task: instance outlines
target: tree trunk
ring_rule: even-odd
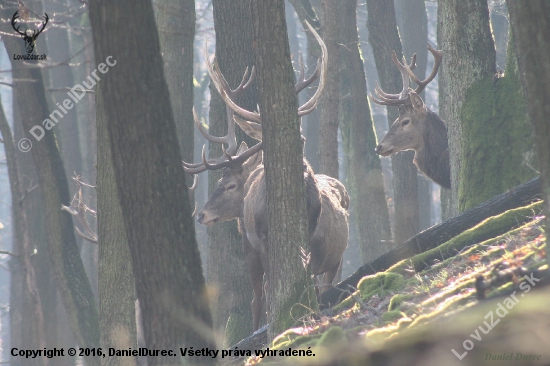
[[[339,59],[340,21],[341,5],[339,2],[331,0],[321,0],[321,18],[322,36],[327,48],[328,58],[326,61],[328,69],[324,87],[320,110],[321,115],[319,132],[320,136],[318,148],[319,149],[320,173],[333,177],[338,179],[338,143],[337,136],[338,132],[340,95],[339,84],[339,80],[340,64]]]
[[[44,316],[41,298],[37,285],[35,266],[31,259],[34,249],[29,238],[29,230],[27,217],[21,200],[24,194],[21,182],[13,137],[0,100],[0,133],[2,134],[11,191],[13,232],[13,252],[18,256],[10,259],[10,267],[13,276],[11,293],[16,295],[15,299],[10,299],[10,308],[14,310],[13,314],[10,313],[10,326],[16,328],[20,326],[21,336],[16,339],[12,339],[12,347],[40,349],[46,347],[46,342],[44,324]],[[51,364],[46,357],[39,357],[34,359],[25,361],[38,366]],[[16,357],[11,359],[13,364],[19,363]],[[11,308],[20,305],[21,309]]]
[[[395,2],[397,23],[399,28],[403,47],[403,53],[408,57],[415,53],[417,53],[415,74],[421,81],[425,78],[428,54],[426,46],[428,41],[428,23],[426,8],[424,0],[401,0]],[[418,175],[417,176],[419,219],[419,231],[423,230],[431,226],[431,182],[427,177]],[[423,91],[420,95],[423,100],[425,100],[425,92]]]
[[[96,1],[90,3],[90,14],[97,64],[105,62],[110,66],[97,90],[105,104],[104,110],[111,149],[118,194],[131,254],[137,294],[141,307],[146,345],[149,349],[176,350],[180,347],[214,348],[211,317],[206,297],[199,252],[196,244],[189,200],[169,97],[169,92],[165,80],[158,36],[151,2],[143,0],[118,2]],[[193,357],[185,361],[197,364],[215,364],[214,360],[207,357]],[[148,355],[149,366],[166,364],[165,357]],[[132,29],[133,36],[129,38],[126,34],[126,29]],[[182,360],[175,359],[173,364],[181,364]]]
[[[57,285],[62,297],[65,308],[71,320],[71,325],[76,341],[83,347],[95,348],[99,346],[99,330],[96,304],[77,246],[71,217],[60,210],[62,204],[68,205],[70,201],[69,191],[64,168],[53,131],[45,131],[43,138],[38,141],[27,132],[36,126],[43,126],[42,121],[49,116],[41,70],[37,68],[26,68],[22,62],[10,59],[12,64],[12,75],[14,80],[25,80],[24,82],[15,81],[16,101],[24,104],[16,106],[19,110],[22,123],[28,138],[33,144],[31,151],[35,166],[44,203],[44,212],[47,246],[51,265],[54,269]],[[25,53],[21,39],[13,37],[8,37],[3,40],[9,55]],[[1,12],[2,18],[11,18],[18,8],[6,7]],[[99,365],[99,357],[86,357],[87,362],[91,365]],[[5,23],[1,29],[6,32],[13,31]],[[27,81],[34,80],[33,84]]]
[[[135,304],[136,299],[135,286],[135,281],[132,270],[131,255],[118,196],[111,150],[107,128],[107,117],[104,109],[105,102],[101,100],[102,96],[99,92],[96,96],[96,104],[98,147],[97,179],[96,183],[98,200],[97,214],[98,220],[99,270],[99,294],[100,338],[101,346],[105,351],[109,348],[124,349],[137,347]],[[136,357],[106,357],[101,360],[103,366],[129,366],[136,365]]]
[[[397,28],[393,1],[385,1],[367,0],[368,17],[367,24],[369,31],[369,42],[371,43],[381,86],[384,91],[392,93],[399,92],[402,88],[402,80],[399,71],[391,61],[392,50],[401,58],[401,44]],[[418,190],[417,183],[417,169],[412,163],[414,151],[405,151],[392,156],[393,181],[395,210],[394,243],[399,245],[418,232],[419,224],[419,215],[417,194]],[[390,126],[398,116],[398,108],[387,106],[388,122]]]
[[[550,4],[546,1],[537,0],[530,2],[528,6],[515,0],[507,0],[508,5],[512,32],[516,41],[517,59],[523,88],[527,101],[529,115],[534,127],[536,147],[542,180],[543,198],[545,202],[546,230],[547,244],[550,239],[550,144],[548,137],[550,133],[550,124],[548,118],[550,114],[550,106],[547,102],[550,98],[550,92],[548,88],[550,81],[550,61],[547,56],[550,52]],[[547,249],[547,258],[550,259],[550,251]]]
[[[258,85],[260,97],[260,110],[262,111],[265,177],[267,189],[268,225],[268,261],[272,264],[268,278],[268,295],[270,312],[268,320],[271,324],[269,334],[271,340],[280,332],[292,325],[298,312],[294,305],[306,299],[307,306],[317,306],[307,303],[308,295],[302,296],[309,283],[300,255],[300,250],[308,250],[306,211],[302,146],[300,135],[300,121],[297,115],[297,103],[294,88],[294,75],[291,63],[285,19],[284,4],[283,0],[253,0],[252,5],[252,12]]]
[[[345,47],[341,48],[340,57],[341,61],[340,82],[342,102],[340,115],[342,119],[341,129],[344,141],[349,141],[345,149],[348,164],[346,168],[349,189],[351,194],[351,212],[354,219],[363,263],[368,263],[392,248],[383,242],[391,241],[391,234],[388,211],[384,189],[380,159],[374,150],[377,143],[367,97],[366,82],[362,59],[359,50],[359,41],[356,17],[357,0],[345,0],[339,5],[342,7],[340,41]]]
[[[226,223],[221,223],[208,228],[208,283],[217,289],[217,299],[211,303],[215,330],[225,331],[225,344],[233,344],[252,332],[252,318],[250,304],[252,292],[247,266],[243,252],[242,238],[238,231],[236,220]],[[213,7],[216,36],[216,59],[230,86],[234,88],[238,86],[247,67],[251,69],[254,64],[252,49],[252,26],[249,0],[214,0]],[[224,136],[227,132],[227,117],[225,104],[212,84],[211,86],[210,117],[210,133],[216,136]],[[258,103],[257,95],[253,90],[248,89],[235,100],[241,106],[250,110],[255,110]],[[209,193],[213,191],[218,180],[221,176],[221,172],[209,171]],[[209,156],[221,156],[222,152],[220,144],[210,144]],[[237,127],[237,140],[245,140],[250,147],[254,142]]]
[[[466,137],[463,133],[463,125],[461,119],[461,113],[468,89],[476,82],[483,79],[491,80],[495,72],[495,53],[493,41],[490,30],[488,9],[486,0],[441,0],[438,4],[438,48],[445,51],[439,73],[439,115],[447,123],[451,169],[452,193],[450,215],[454,216],[460,211],[458,203],[459,197],[460,175],[462,152],[462,142]]]

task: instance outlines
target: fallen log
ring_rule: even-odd
[[[524,206],[536,200],[541,199],[541,182],[539,176],[529,181],[495,197],[475,207],[421,232],[404,242],[401,246],[362,266],[346,279],[334,287],[324,292],[321,297],[321,307],[326,308],[336,305],[343,298],[347,296],[350,286],[355,288],[362,277],[386,270],[398,262],[439,246],[461,233],[473,227],[489,217],[498,215],[508,210]],[[494,236],[501,234],[510,228],[502,232],[489,233]]]

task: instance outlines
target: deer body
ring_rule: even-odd
[[[206,159],[204,146],[202,157],[203,162],[195,164],[183,163],[186,172],[195,174],[207,170],[224,169],[223,174],[205,205],[197,217],[199,222],[206,225],[237,218],[243,238],[243,246],[254,293],[252,303],[253,329],[258,330],[261,317],[264,273],[269,280],[270,267],[277,264],[269,262],[267,197],[265,172],[261,160],[262,139],[261,118],[259,112],[254,112],[243,109],[234,102],[234,98],[250,85],[254,76],[254,68],[250,77],[247,69],[241,83],[236,89],[232,90],[219,70],[215,69],[206,54],[206,63],[212,82],[227,105],[228,134],[224,137],[212,136],[194,119],[202,135],[210,141],[227,145],[221,157],[214,159]],[[344,186],[338,180],[322,175],[315,175],[305,158],[303,162],[304,183],[307,208],[309,248],[304,248],[308,267],[314,275],[324,274],[324,285],[330,285],[335,277],[348,241],[348,214],[349,198]],[[326,47],[314,29],[307,24],[320,45],[322,52],[317,69],[308,79],[304,79],[304,65],[300,55],[300,76],[295,88],[297,94],[319,77],[319,86],[315,94],[297,110],[298,115],[302,116],[314,110],[323,88],[326,71]],[[261,141],[249,149],[243,141],[238,150],[235,133],[235,121],[251,137]],[[238,119],[235,113],[248,120]],[[269,298],[265,301],[269,308]]]

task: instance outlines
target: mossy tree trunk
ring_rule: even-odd
[[[270,339],[294,323],[293,317],[298,315],[294,305],[305,300],[307,306],[316,306],[315,298],[307,295],[310,282],[300,256],[301,249],[307,249],[308,244],[307,239],[308,224],[306,218],[306,210],[303,171],[303,157],[300,133],[300,121],[297,114],[297,100],[294,89],[294,75],[291,63],[283,0],[252,0],[252,12],[258,85],[263,126],[264,160],[267,190],[268,222],[268,238],[270,270],[269,281],[270,314],[268,320],[271,324],[268,334]],[[313,302],[308,302],[309,297]]]
[[[54,272],[57,285],[70,321],[75,340],[83,347],[95,348],[99,346],[99,332],[97,308],[91,287],[85,272],[76,241],[71,215],[61,211],[61,204],[69,205],[71,199],[64,169],[54,131],[47,131],[39,142],[27,132],[36,125],[42,126],[42,121],[48,117],[50,112],[47,103],[41,69],[25,67],[23,62],[10,59],[12,65],[12,76],[15,81],[15,100],[19,104],[14,107],[19,111],[19,116],[27,135],[33,144],[31,151],[43,200],[43,213],[46,237],[40,240],[47,242],[46,246]],[[9,54],[25,54],[22,40],[15,37],[5,37],[4,43]],[[5,6],[0,13],[4,19],[11,18],[18,8]],[[87,357],[88,365],[99,365],[99,358]],[[10,25],[2,24],[2,31],[12,32]]]
[[[339,5],[343,8],[340,20],[340,43],[346,46],[341,48],[340,55],[340,85],[342,98],[340,115],[343,141],[347,141],[344,147],[347,165],[346,167],[348,188],[351,196],[352,215],[357,233],[362,263],[370,262],[391,249],[384,241],[391,241],[391,234],[388,210],[385,195],[380,158],[374,151],[377,143],[371,114],[367,98],[366,79],[359,47],[359,40],[356,16],[357,0],[345,0]]]
[[[398,70],[391,61],[393,50],[401,60],[402,48],[397,27],[394,5],[393,1],[387,1],[367,0],[369,41],[372,47],[381,87],[385,92],[398,93],[402,90],[402,79]],[[418,232],[419,222],[417,175],[417,170],[412,162],[414,151],[405,151],[392,156],[393,183],[395,208],[394,242],[397,246]],[[387,109],[389,126],[398,118],[398,108],[389,105]]]
[[[459,188],[461,177],[462,150],[464,143],[468,143],[463,132],[463,123],[461,119],[462,108],[469,88],[476,82],[484,79],[491,83],[495,70],[495,51],[489,23],[489,14],[486,0],[441,0],[438,4],[438,49],[443,50],[443,59],[439,73],[439,115],[446,123],[448,129],[452,188],[451,206],[445,216],[455,216],[459,211]]]
[[[134,274],[132,270],[131,255],[118,195],[111,150],[107,128],[107,123],[102,94],[98,93],[96,97],[96,103],[98,155],[97,160],[97,177],[96,184],[98,200],[97,214],[98,220],[99,270],[99,294],[100,338],[101,346],[105,351],[109,348],[124,349],[137,347],[135,304],[136,299]],[[101,360],[103,366],[136,365],[136,357],[106,357]]]
[[[524,92],[527,100],[528,112],[534,128],[537,154],[543,186],[543,192],[545,203],[546,227],[546,242],[550,243],[550,139],[550,123],[548,117],[550,113],[550,91],[548,87],[550,83],[550,60],[548,56],[550,52],[550,2],[541,0],[530,1],[529,6],[522,2],[514,0],[508,0],[511,25],[512,32],[516,41],[517,58]],[[550,261],[550,250],[546,249],[547,257]]]
[[[487,77],[472,84],[467,91],[460,115],[463,139],[461,149],[458,189],[458,208],[461,213],[536,176],[532,127],[530,123],[523,92],[520,85],[513,39],[509,39],[508,50],[507,69],[504,77]]]
[[[137,295],[140,302],[146,344],[149,349],[176,350],[180,347],[215,348],[210,312],[205,291],[205,284],[191,216],[192,209],[189,200],[170,102],[169,92],[165,79],[158,35],[151,2],[146,0],[121,2],[95,1],[90,3],[90,16],[94,38],[95,57],[98,62],[116,62],[103,77],[98,89],[103,102],[118,194],[131,254]],[[215,364],[215,360],[207,357],[186,358],[189,364]],[[166,364],[165,357],[148,355],[149,366]],[[183,364],[182,358],[173,358],[173,364]],[[127,36],[127,29],[132,29],[132,37]]]
[[[225,343],[231,346],[252,332],[252,318],[250,304],[252,297],[252,291],[242,243],[242,238],[238,230],[236,221],[229,222],[220,223],[208,228],[208,259],[207,280],[209,285],[215,288],[216,297],[211,304],[215,330],[225,332]],[[216,61],[232,89],[238,86],[247,67],[251,69],[254,64],[252,48],[252,26],[249,0],[213,0],[213,11],[216,36]],[[224,136],[227,132],[227,117],[225,104],[212,84],[210,90],[211,95],[209,121],[210,119],[209,132],[215,136]],[[239,96],[236,101],[239,105],[250,110],[256,110],[258,99],[253,87]],[[221,171],[209,171],[209,192],[213,191],[217,181],[221,176]],[[209,156],[221,156],[222,152],[220,144],[210,144]],[[245,140],[250,147],[255,143],[237,127],[237,136],[239,140]]]

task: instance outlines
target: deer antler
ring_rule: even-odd
[[[406,103],[408,100],[410,90],[409,87],[409,76],[418,85],[414,92],[418,94],[422,92],[429,82],[431,82],[435,77],[442,60],[443,53],[434,49],[429,43],[427,49],[431,52],[435,59],[434,66],[430,75],[425,80],[420,81],[412,71],[416,66],[416,54],[412,54],[411,63],[407,65],[405,58],[403,56],[403,63],[399,62],[399,61],[394,50],[392,54],[392,60],[399,70],[401,74],[403,82],[403,90],[398,94],[393,94],[385,93],[381,88],[378,83],[376,83],[375,92],[378,98],[376,98],[370,95],[374,102],[381,105],[398,105]]]
[[[19,31],[19,27],[20,26],[16,27],[16,20],[20,18],[18,12],[19,11],[16,11],[13,16],[11,22],[11,24],[14,30],[21,35],[24,36],[26,35],[25,32],[23,32]]]

